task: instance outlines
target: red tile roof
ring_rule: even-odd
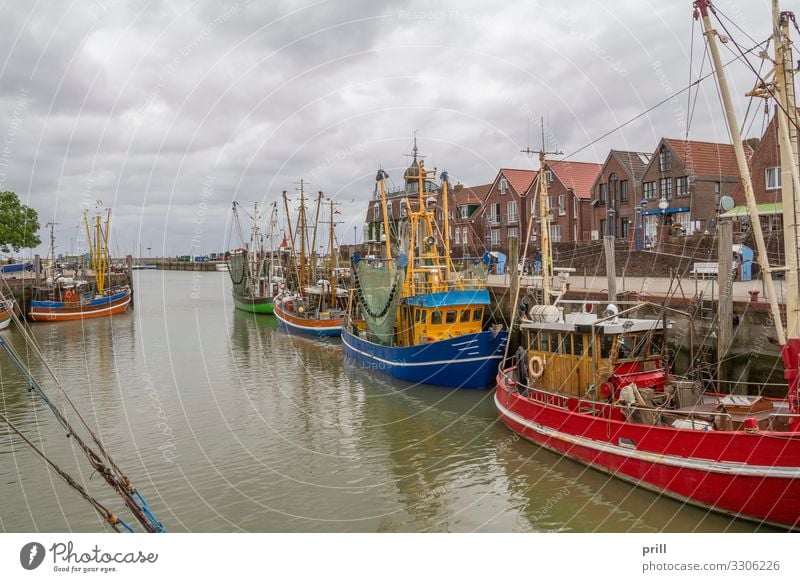
[[[549,168],[567,188],[571,189],[579,199],[590,199],[592,186],[602,168],[602,164],[594,163],[567,161],[552,161],[547,164]]]
[[[689,141],[665,138],[664,140],[675,152],[695,175],[704,176],[740,176],[733,146],[729,144],[695,141]],[[746,148],[749,157],[752,153],[750,147]]]
[[[466,204],[478,205],[482,204],[493,184],[489,183],[484,185],[474,186],[469,187],[465,186],[458,190],[453,189],[452,191],[454,200],[457,205],[462,205]]]
[[[506,178],[517,194],[524,195],[535,178],[537,174],[537,170],[529,170],[515,169],[501,168],[500,173]]]

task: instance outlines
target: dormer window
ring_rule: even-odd
[[[664,146],[659,153],[659,167],[661,172],[667,172],[671,170],[671,158],[669,150]]]

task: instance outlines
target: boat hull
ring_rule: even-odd
[[[502,421],[515,433],[550,450],[634,484],[680,501],[737,517],[793,529],[800,529],[800,433],[763,431],[755,433],[739,431],[692,430],[630,423],[613,419],[609,406],[596,408],[596,414],[580,413],[578,399],[541,392],[526,398],[508,387],[507,375],[500,373],[494,400]]]
[[[376,370],[396,378],[410,382],[430,384],[445,387],[482,389],[492,386],[507,340],[507,331],[496,332],[486,331],[433,342],[418,346],[398,347],[380,345],[358,337],[345,328],[342,332],[342,340],[346,357],[361,366]]]
[[[5,311],[0,312],[0,330],[5,329],[10,326],[11,318],[11,312],[7,310],[3,310]]]
[[[129,288],[123,291],[110,296],[94,299],[89,303],[82,304],[78,302],[68,303],[52,301],[32,301],[29,312],[29,318],[34,321],[64,321],[77,320],[121,314],[126,311],[130,303],[132,294]]]
[[[315,319],[300,317],[283,310],[277,303],[274,308],[274,313],[280,325],[289,331],[292,332],[321,337],[333,337],[341,335],[342,327],[342,319]]]
[[[274,308],[274,303],[272,297],[256,298],[251,298],[239,296],[234,293],[233,297],[235,308],[246,312],[260,314],[273,314]]]

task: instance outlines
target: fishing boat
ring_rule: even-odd
[[[124,313],[132,300],[132,290],[128,284],[120,284],[113,281],[108,250],[110,222],[110,209],[106,212],[104,225],[100,214],[95,215],[91,221],[87,211],[83,217],[90,250],[90,266],[93,277],[89,278],[77,273],[70,277],[60,270],[54,258],[54,235],[51,228],[51,260],[43,284],[38,284],[34,287],[33,296],[28,313],[30,319],[34,321],[63,321],[102,317]]]
[[[12,317],[12,311],[14,303],[13,298],[8,300],[0,300],[0,330],[6,329],[10,324]]]
[[[800,529],[800,411],[798,407],[798,366],[800,347],[797,306],[797,238],[786,228],[787,327],[783,327],[761,228],[752,229],[788,382],[786,399],[772,400],[762,396],[709,393],[699,383],[672,373],[666,348],[670,324],[665,310],[641,303],[572,306],[560,299],[527,308],[521,322],[522,346],[498,374],[495,404],[503,422],[514,432],[546,448],[641,487],[681,501],[732,516],[790,529]],[[789,141],[789,121],[782,112],[795,112],[791,50],[787,29],[794,16],[778,11],[777,1],[773,2],[776,41],[775,78],[764,93],[777,100],[780,118],[785,224],[797,224],[798,193],[797,150]],[[695,1],[696,17],[702,19],[753,224],[759,223],[749,170],[710,19],[715,12],[708,0]],[[541,233],[548,233],[546,183],[543,179],[539,196],[543,220]]]
[[[273,203],[269,221],[270,228],[268,237],[270,251],[265,251],[263,236],[260,229],[260,210],[256,202],[252,216],[249,242],[242,247],[230,252],[224,269],[228,272],[233,284],[232,293],[235,307],[243,311],[259,314],[273,314],[273,298],[278,292],[278,286],[283,282],[282,269],[275,256],[273,242],[277,213],[277,204]],[[239,215],[239,205],[234,201],[233,206],[234,221],[239,234],[240,240],[244,241]],[[217,270],[224,270],[217,264]]]
[[[466,269],[457,270],[450,255],[449,238],[448,178],[446,172],[441,175],[441,187],[435,184],[435,171],[427,170],[418,155],[415,139],[412,164],[404,173],[404,191],[398,194],[401,209],[397,232],[393,235],[389,222],[385,171],[379,169],[376,179],[383,215],[383,258],[353,256],[355,288],[351,290],[348,311],[342,333],[342,340],[346,357],[357,364],[409,382],[464,388],[485,388],[492,385],[507,341],[507,332],[487,321],[490,302],[485,276],[477,276]],[[443,223],[439,225],[435,219],[436,210],[442,210]],[[437,207],[437,194],[441,194],[442,208]],[[468,260],[464,264],[475,269],[476,263]]]
[[[313,236],[309,245],[304,188],[305,182],[300,180],[300,203],[296,225],[293,234],[287,195],[284,190],[283,196],[290,238],[293,242],[290,250],[288,275],[286,283],[275,298],[275,314],[280,325],[289,331],[317,336],[340,336],[347,299],[347,289],[339,286],[336,274],[335,216],[338,212],[333,201],[329,201],[330,207],[328,268],[324,270],[317,267],[316,243],[319,218],[323,197],[322,191],[318,193],[315,222],[313,228]]]

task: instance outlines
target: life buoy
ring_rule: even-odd
[[[534,355],[529,359],[528,368],[528,374],[530,379],[534,380],[538,380],[543,375],[545,363],[543,359],[539,356]]]
[[[74,295],[73,294],[72,290],[68,289],[67,289],[65,293],[65,298],[68,300],[72,300]]]

